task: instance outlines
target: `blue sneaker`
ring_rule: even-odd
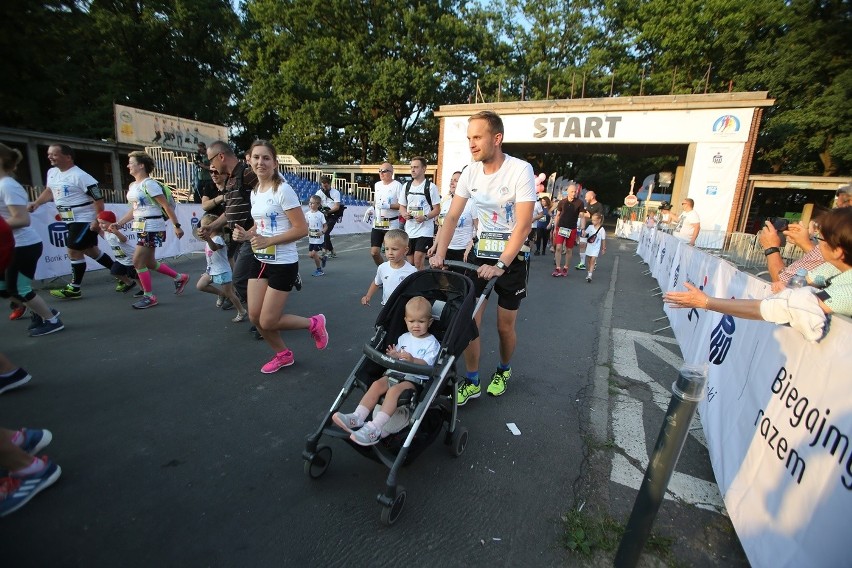
[[[32,379],[31,375],[26,372],[23,368],[19,368],[7,376],[0,377],[0,394],[8,390],[10,390],[28,383]]]
[[[52,442],[52,434],[49,430],[43,429],[29,429],[25,428],[21,430],[24,436],[24,441],[20,447],[24,451],[25,451],[31,455],[34,455]]]
[[[31,318],[31,322],[28,327],[28,331],[30,331],[41,325],[44,321],[44,319],[36,313],[32,311]],[[57,316],[61,313],[58,310],[51,308],[51,312],[53,316]]]
[[[0,517],[13,513],[22,507],[39,492],[56,482],[61,475],[61,468],[45,456],[46,465],[45,469],[36,474],[21,478],[7,477],[0,479]]]
[[[323,270],[321,269],[316,269],[311,275],[315,277],[322,276],[325,274]]]
[[[54,333],[64,329],[64,325],[61,320],[57,317],[55,322],[44,321],[39,325],[30,330],[29,333],[30,337],[38,337]]]

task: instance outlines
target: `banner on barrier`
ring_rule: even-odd
[[[54,204],[50,202],[41,206],[31,214],[31,225],[41,236],[43,244],[42,257],[36,268],[35,279],[40,280],[62,277],[70,274],[70,261],[66,250],[67,228],[64,222],[60,220]],[[204,242],[193,237],[192,229],[197,227],[204,212],[199,204],[178,204],[176,210],[179,221],[185,231],[183,238],[179,239],[175,236],[171,223],[167,223],[166,240],[163,246],[156,249],[155,255],[158,259],[171,257],[194,252],[204,252]],[[347,207],[340,222],[334,228],[331,236],[346,234],[369,232],[371,227],[362,221],[367,206]],[[128,210],[129,205],[108,203],[104,208],[115,213],[117,219],[122,217]],[[132,245],[136,243],[136,234],[131,231],[128,223],[122,230]],[[104,268],[90,258],[86,257],[87,270],[98,270]],[[99,237],[99,246],[104,253],[111,254],[110,248],[103,239]]]
[[[709,363],[708,387],[699,409],[715,476],[731,519],[750,562],[756,566],[848,566],[847,539],[852,516],[852,377],[852,322],[833,316],[828,334],[819,343],[810,343],[790,327],[754,320],[743,320],[712,311],[665,308],[686,363]],[[769,294],[769,284],[739,270],[727,262],[681,243],[668,234],[649,230],[639,238],[648,240],[641,252],[663,290],[682,289],[685,280],[716,297],[760,299]]]

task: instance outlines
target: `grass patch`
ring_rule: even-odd
[[[609,515],[595,516],[579,511],[571,511],[563,517],[565,532],[564,542],[567,549],[575,553],[588,557],[597,551],[613,553],[617,550],[625,530],[624,526]],[[674,539],[667,537],[662,537],[652,533],[646,542],[643,551],[661,558],[672,566],[671,549]]]

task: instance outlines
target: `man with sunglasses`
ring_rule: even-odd
[[[380,266],[384,261],[381,254],[381,247],[388,229],[400,229],[399,216],[399,207],[400,195],[403,190],[402,186],[394,177],[393,167],[390,162],[384,161],[379,168],[380,181],[376,182],[374,188],[374,217],[370,240],[370,253],[376,265]]]

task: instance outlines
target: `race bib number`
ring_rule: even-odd
[[[511,235],[509,232],[504,233],[500,232],[482,232],[476,246],[476,255],[480,258],[500,258]]]
[[[271,261],[275,260],[275,245],[274,245],[260,249],[253,248],[254,255],[258,260],[265,261]]]
[[[412,208],[408,208],[408,212],[411,217],[414,218],[421,216],[423,216],[424,212],[424,208],[422,207],[410,207]]]
[[[66,223],[74,221],[74,215],[73,210],[69,208],[70,209],[59,209],[58,212],[61,220]]]
[[[385,219],[380,217],[376,217],[374,223],[374,228],[381,229],[390,229],[390,219]]]
[[[560,227],[558,231],[558,235],[567,238],[571,236],[572,229],[570,228],[564,227]]]
[[[320,229],[309,229],[309,237],[312,238],[318,238],[322,236],[322,230]]]
[[[145,230],[145,220],[143,219],[134,219],[131,225],[132,230],[136,232],[144,232]]]
[[[127,256],[126,255],[123,249],[119,246],[113,246],[112,249],[114,253],[114,258],[124,258]]]

